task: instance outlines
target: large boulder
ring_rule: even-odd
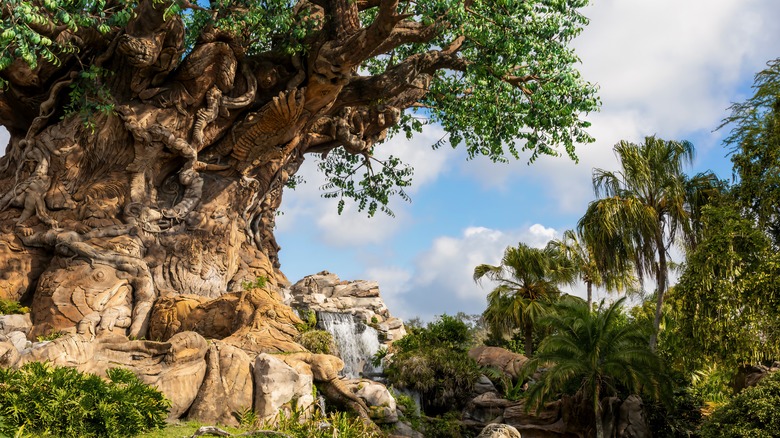
[[[780,370],[780,362],[775,362],[768,366],[762,364],[754,365],[746,365],[739,368],[733,381],[733,385],[735,392],[739,392],[748,387],[755,386],[758,382],[769,374],[776,371]]]
[[[254,409],[259,420],[274,422],[281,411],[290,416],[294,408],[305,414],[314,401],[313,390],[313,376],[310,370],[303,366],[294,367],[282,360],[283,355],[278,356],[262,353],[255,358],[253,374],[255,384],[254,397]]]
[[[521,438],[521,435],[519,431],[513,427],[505,424],[490,424],[485,427],[477,437],[478,438]]]
[[[26,335],[29,335],[32,325],[29,312],[24,314],[20,314],[0,315],[0,335],[17,331],[22,332]]]
[[[643,404],[641,398],[636,395],[631,395],[620,405],[619,412],[619,416],[617,422],[617,437],[622,438],[649,438],[652,436],[643,408]]]
[[[239,424],[236,415],[252,409],[254,392],[251,358],[243,350],[219,341],[213,341],[210,345],[206,358],[207,368],[206,375],[197,396],[188,412],[188,418],[194,420],[205,423],[217,423],[234,426]]]
[[[463,414],[464,421],[473,424],[485,424],[490,423],[499,418],[503,418],[504,413],[507,407],[512,406],[513,402],[499,397],[497,393],[493,392],[485,392],[472,399],[467,405]]]
[[[383,384],[366,379],[355,379],[346,381],[346,385],[354,395],[363,400],[369,409],[369,416],[374,422],[379,424],[394,423],[398,421],[398,416],[396,402],[394,398],[389,391]]]

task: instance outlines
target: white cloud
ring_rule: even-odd
[[[489,282],[483,282],[482,287],[473,282],[472,276],[474,267],[480,264],[499,264],[506,247],[516,245],[520,242],[536,247],[542,247],[557,234],[556,230],[537,224],[522,229],[507,231],[497,230],[484,227],[471,227],[464,229],[459,236],[441,236],[433,240],[430,246],[419,255],[410,269],[377,266],[368,268],[364,276],[379,281],[383,297],[387,300],[391,312],[405,318],[417,316],[430,321],[437,314],[462,311],[470,314],[483,312],[485,305],[485,296],[490,287]]]

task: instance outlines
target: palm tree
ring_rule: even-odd
[[[594,312],[580,299],[562,300],[558,305],[558,311],[547,315],[542,321],[554,331],[542,341],[536,354],[525,366],[525,375],[531,375],[541,366],[548,367],[539,380],[530,386],[527,392],[527,408],[538,408],[551,398],[556,396],[565,388],[577,387],[580,396],[592,405],[595,418],[597,438],[603,438],[602,410],[600,400],[606,396],[616,395],[620,386],[635,394],[644,390],[657,399],[666,389],[661,374],[660,361],[647,344],[648,333],[638,324],[627,321],[622,314],[624,297],[609,305],[605,305],[604,300]]]
[[[571,270],[563,269],[557,262],[561,259],[553,250],[533,248],[521,243],[516,247],[507,247],[499,266],[484,264],[475,267],[473,278],[478,284],[484,276],[499,284],[488,295],[488,306],[483,315],[485,321],[494,333],[506,336],[518,328],[523,332],[526,356],[533,354],[533,335],[535,323],[547,313],[550,303],[561,294],[558,285],[573,283],[574,279]]]
[[[633,264],[640,281],[647,275],[653,276],[657,286],[654,329],[649,342],[653,351],[656,346],[664,296],[668,285],[668,251],[679,233],[689,234],[692,228],[686,201],[686,178],[683,172],[683,166],[692,162],[694,148],[690,142],[665,141],[654,137],[646,137],[644,143],[638,145],[621,140],[614,148],[623,169],[615,172],[594,168],[593,183],[596,196],[603,198],[592,202],[578,225],[579,232],[597,256],[596,263],[602,271],[618,272],[627,269]]]
[[[620,291],[634,289],[636,281],[632,273],[632,269],[627,267],[621,271],[602,271],[596,262],[596,257],[590,245],[585,243],[579,234],[572,230],[566,230],[561,239],[550,240],[547,247],[561,254],[564,259],[563,263],[568,264],[578,278],[585,283],[587,290],[587,304],[590,309],[592,305],[592,286],[603,287],[609,291]]]

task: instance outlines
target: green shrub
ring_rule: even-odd
[[[740,438],[744,437],[757,438],[767,438],[776,437],[780,427],[780,373],[773,373],[760,381],[758,385],[745,389],[726,404],[716,409],[701,427],[701,438]]]
[[[22,306],[19,302],[12,300],[0,299],[0,315],[21,314],[30,313],[30,308]]]
[[[447,315],[441,315],[437,320],[429,324],[424,328],[411,328],[406,336],[394,342],[393,347],[400,352],[406,352],[425,348],[428,346],[439,346],[463,352],[467,351],[472,342],[472,336],[469,327],[462,321],[454,317]]]
[[[72,368],[54,367],[49,364],[32,362],[17,370],[0,369],[0,413],[9,427],[24,427],[24,432],[36,435],[50,435],[61,437],[129,437],[151,429],[164,427],[170,404],[158,390],[144,384],[129,371],[121,369],[111,369],[107,371],[109,382],[95,375],[81,373]]]
[[[457,413],[453,412],[450,412],[441,417],[430,417],[425,419],[424,433],[427,438],[461,438],[465,436],[465,431]]]
[[[52,341],[56,339],[61,337],[66,334],[66,332],[60,331],[53,331],[49,333],[44,335],[40,335],[36,337],[36,342]]]
[[[242,282],[242,289],[248,291],[254,289],[261,289],[265,288],[268,282],[267,278],[263,276],[259,276],[253,281],[246,281]]]
[[[299,332],[304,333],[316,329],[317,322],[316,313],[315,311],[308,309],[296,309],[300,318],[304,323],[294,325]]]
[[[312,353],[331,354],[335,354],[334,341],[332,336],[329,332],[322,330],[310,330],[300,334],[297,339],[297,342]]]
[[[371,363],[373,367],[377,368],[381,366],[384,359],[386,357],[388,353],[388,349],[385,347],[380,347],[372,357],[371,359]]]
[[[404,337],[393,343],[395,354],[385,369],[389,382],[395,386],[418,391],[421,395],[423,413],[437,415],[462,408],[480,375],[479,367],[474,360],[468,357],[467,351],[472,341],[471,333],[464,321],[443,314],[439,319],[429,324],[424,328],[414,328]]]

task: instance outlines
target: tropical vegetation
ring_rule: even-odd
[[[468,357],[467,352],[473,345],[473,337],[466,323],[452,316],[442,315],[437,320],[427,324],[424,328],[411,329],[409,334],[392,345],[392,357],[388,358],[389,363],[385,369],[389,383],[394,386],[410,389],[418,392],[421,397],[422,408],[428,415],[435,416],[463,407],[480,374],[479,368],[474,360]]]
[[[81,373],[72,368],[55,367],[45,363],[31,362],[16,370],[0,368],[0,432],[12,435],[19,430],[34,436],[79,437],[131,437],[146,431],[164,427],[170,404],[159,391],[144,384],[131,372],[123,369],[109,369],[107,373],[108,381],[96,375]]]
[[[596,195],[602,197],[591,203],[578,225],[584,239],[598,257],[596,263],[604,271],[624,271],[633,265],[640,280],[649,274],[655,282],[656,308],[650,340],[650,347],[656,349],[658,331],[662,315],[663,303],[669,280],[669,249],[681,238],[691,234],[690,211],[686,194],[687,178],[683,171],[684,166],[691,163],[694,153],[694,146],[688,142],[669,141],[647,136],[642,144],[637,144],[626,141],[619,142],[614,148],[622,170],[615,171],[593,169],[593,184]]]
[[[498,284],[488,295],[488,305],[482,316],[493,333],[502,336],[508,336],[517,328],[523,333],[525,353],[529,355],[533,353],[533,339],[537,321],[549,312],[551,306],[561,294],[560,285],[573,283],[576,277],[574,271],[562,260],[561,255],[554,247],[539,249],[521,243],[516,247],[508,247],[499,265],[482,264],[475,267],[473,277],[478,284],[484,277]]]
[[[636,394],[644,393],[658,400],[665,390],[661,364],[658,358],[647,344],[648,334],[642,325],[626,320],[623,308],[625,297],[608,304],[603,301],[594,311],[583,300],[572,298],[558,302],[557,312],[545,317],[542,322],[553,331],[544,339],[535,355],[526,365],[527,375],[531,374],[541,367],[546,368],[540,379],[529,387],[526,398],[528,408],[538,408],[551,399],[574,387],[574,393],[588,402],[594,414],[597,438],[604,438],[601,399],[608,396]]]
[[[597,255],[592,246],[584,242],[583,237],[574,230],[565,230],[561,239],[553,239],[548,244],[549,249],[558,253],[563,259],[563,263],[569,265],[569,269],[573,270],[576,277],[586,285],[587,304],[590,309],[593,302],[592,298],[594,286],[617,292],[626,291],[633,291],[637,286],[631,265],[624,265],[617,269],[611,270],[604,270],[597,263]]]

